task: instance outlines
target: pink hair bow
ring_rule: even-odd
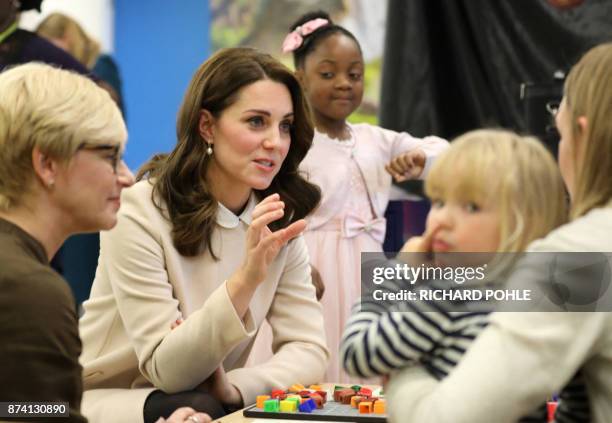
[[[298,27],[293,31],[287,35],[283,42],[282,47],[282,52],[286,53],[294,51],[298,48],[303,44],[303,37],[304,37],[312,33],[321,27],[326,25],[330,22],[326,19],[320,18],[315,19],[311,20]]]

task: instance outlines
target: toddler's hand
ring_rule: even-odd
[[[415,236],[410,238],[404,245],[400,251],[398,258],[402,261],[414,267],[422,265],[430,266],[432,258],[432,244],[433,236],[436,231],[427,231],[421,236]],[[411,253],[409,254],[402,254],[400,253]]]
[[[432,244],[433,236],[434,232],[426,232],[421,236],[415,236],[410,238],[404,245],[401,250],[401,252],[406,253],[428,253],[432,252]]]
[[[417,179],[422,174],[426,161],[426,153],[421,149],[416,149],[399,155],[392,159],[385,167],[386,171],[398,182],[401,182],[412,179]]]

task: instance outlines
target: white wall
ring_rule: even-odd
[[[352,0],[350,7],[350,15],[339,21],[337,23],[352,32],[359,41],[362,49],[365,61],[368,62],[374,59],[382,57],[384,52],[384,45],[388,4],[388,0]]]
[[[34,30],[42,19],[47,15],[53,12],[61,12],[77,20],[90,35],[101,43],[103,52],[114,52],[114,9],[113,0],[44,0],[42,4],[42,13],[35,11],[29,11],[22,14],[20,25],[24,29]]]

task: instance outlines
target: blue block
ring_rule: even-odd
[[[316,404],[313,399],[309,399],[300,404],[299,407],[299,411],[302,412],[311,413],[315,408],[316,410]]]

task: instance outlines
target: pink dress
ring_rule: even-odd
[[[381,252],[385,234],[386,222],[383,216],[389,200],[391,178],[383,168],[397,154],[417,148],[423,149],[428,157],[425,174],[432,158],[449,146],[446,141],[437,137],[415,138],[406,133],[399,133],[367,124],[349,125],[352,137],[347,140],[338,140],[316,131],[312,147],[299,168],[310,181],[320,186],[323,197],[318,208],[308,219],[308,226],[304,236],[309,252],[311,263],[320,273],[326,289],[322,301],[326,336],[330,357],[324,382],[353,383],[380,383],[379,380],[364,381],[348,375],[342,370],[339,349],[344,326],[350,315],[351,308],[360,298],[361,252]],[[249,359],[250,364],[261,362],[271,356],[272,333],[269,327],[261,328]]]
[[[384,239],[385,220],[375,217],[361,170],[353,156],[355,137],[342,141],[330,138],[323,134],[318,134],[319,137],[324,137],[337,145],[338,155],[343,157],[345,166],[349,169],[350,179],[349,187],[351,194],[338,211],[337,216],[317,229],[308,231],[304,235],[313,266],[317,268],[325,285],[325,291],[322,302],[327,342],[330,349],[330,358],[326,374],[326,381],[345,383],[350,382],[361,383],[365,382],[345,373],[342,368],[338,352],[344,326],[354,304],[359,300],[361,279],[360,272],[360,256],[362,252],[381,252]],[[379,231],[365,230],[352,231],[346,227],[348,220],[378,227]]]

